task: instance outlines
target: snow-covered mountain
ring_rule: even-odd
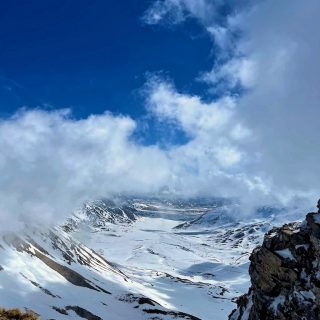
[[[175,200],[143,199],[132,198],[118,201],[99,200],[88,203],[68,219],[64,225],[48,229],[37,226],[26,226],[24,233],[3,235],[0,240],[0,300],[3,307],[17,307],[34,310],[44,319],[133,319],[192,319],[215,320],[225,319],[235,306],[234,302],[236,297],[246,292],[249,286],[248,265],[248,257],[254,247],[261,242],[263,235],[273,224],[273,218],[269,215],[253,220],[244,222],[229,215],[228,204],[219,199]]]
[[[137,215],[138,211],[133,206],[126,202],[122,202],[117,205],[114,201],[108,200],[98,200],[96,201],[91,201],[84,204],[82,208],[76,211],[68,220],[64,227],[65,231],[70,231],[78,229],[87,227],[94,228],[98,231],[106,229],[112,224],[131,224],[137,220]]]

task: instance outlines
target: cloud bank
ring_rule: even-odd
[[[63,218],[84,201],[93,198],[105,196],[111,193],[124,192],[132,193],[137,191],[144,192],[154,192],[169,179],[168,160],[165,154],[155,146],[146,147],[133,143],[130,138],[137,124],[131,119],[123,116],[115,117],[108,113],[81,120],[73,120],[69,110],[62,110],[49,112],[40,110],[22,110],[11,118],[0,122],[0,168],[1,174],[0,191],[0,209],[2,222],[12,220],[8,218],[19,217],[46,221],[49,220]]]
[[[62,220],[86,200],[118,194],[153,194],[162,195],[166,192],[174,196],[222,195],[238,196],[247,178],[243,175],[235,176],[233,170],[246,160],[236,143],[248,137],[246,129],[232,123],[234,104],[233,99],[225,99],[209,104],[202,102],[200,97],[178,94],[173,84],[154,78],[149,81],[146,103],[148,111],[160,121],[173,123],[188,134],[190,140],[182,145],[161,149],[156,145],[148,146],[142,145],[132,137],[138,125],[135,120],[125,116],[117,116],[107,113],[78,120],[73,118],[70,110],[45,111],[37,109],[31,110],[21,110],[10,118],[0,120],[0,168],[2,175],[0,182],[0,202],[1,222],[14,221],[17,216],[23,220],[34,220],[42,222]],[[226,187],[232,178],[232,192]]]
[[[303,4],[299,0],[278,2],[274,0],[252,2],[248,1],[239,3],[230,2],[228,13],[219,18],[219,10],[225,5],[223,1],[162,1],[158,0],[146,13],[155,13],[160,4],[167,9],[173,3],[180,8],[184,18],[176,19],[174,23],[181,23],[193,17],[212,35],[213,47],[217,56],[210,71],[199,72],[199,80],[208,84],[208,91],[222,99],[234,99],[233,122],[243,128],[247,136],[246,141],[233,145],[249,162],[241,164],[237,171],[250,177],[260,177],[269,193],[284,201],[298,197],[306,197],[315,201],[319,193],[319,177],[317,168],[320,158],[319,136],[317,127],[320,110],[319,70],[320,36],[315,30],[319,29],[319,23],[316,12],[320,10],[320,2],[313,0]],[[172,24],[172,20],[168,20],[166,15],[159,13],[159,22]],[[209,6],[214,11],[209,18],[200,13]]]
[[[237,197],[250,204],[272,204],[276,202],[287,203],[298,198],[307,198],[313,203],[319,192],[319,173],[320,153],[318,128],[320,92],[320,65],[318,61],[320,55],[319,22],[317,15],[320,9],[320,3],[316,0],[311,0],[303,4],[297,0],[280,2],[272,0],[237,5],[221,18],[219,13],[223,5],[223,1],[165,0],[155,2],[146,12],[143,18],[147,24],[173,24],[182,23],[187,19],[197,19],[212,37],[213,48],[219,53],[210,71],[199,70],[199,77],[194,81],[203,81],[208,84],[208,91],[214,93],[210,102],[198,96],[179,92],[172,81],[151,76],[143,91],[147,113],[164,125],[169,125],[183,131],[188,138],[187,142],[162,148],[157,145],[145,146],[134,137],[139,122],[127,116],[119,116],[108,113],[90,116],[86,119],[74,119],[70,110],[45,111],[38,109],[21,110],[10,118],[0,119],[0,221],[3,226],[14,217],[19,217],[23,220],[54,221],[63,219],[83,201],[119,193],[160,194],[164,192],[181,196],[216,196]]]

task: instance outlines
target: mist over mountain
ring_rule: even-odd
[[[234,307],[234,298],[246,291],[250,283],[247,274],[248,256],[255,245],[259,243],[264,233],[281,218],[274,215],[245,222],[227,213],[230,203],[221,199],[176,199],[128,197],[120,201],[106,200],[93,201],[86,204],[72,215],[62,224],[51,228],[40,225],[26,225],[23,232],[5,232],[1,238],[0,247],[0,261],[1,303],[8,308],[31,309],[43,319],[65,319],[69,318],[104,319],[109,316],[113,319],[151,319],[155,316],[160,319],[211,319],[213,312],[216,319],[225,319]]]

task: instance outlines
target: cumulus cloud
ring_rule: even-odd
[[[211,86],[211,92],[224,95],[233,90],[231,89],[242,87],[240,88],[249,89],[253,87],[255,83],[255,62],[247,58],[241,57],[235,57],[225,63],[216,66],[211,70],[202,74],[199,79],[205,82]]]
[[[155,114],[158,119],[171,120],[175,122],[187,133],[193,136],[199,135],[199,132],[206,133],[222,130],[230,120],[232,116],[234,105],[234,100],[228,96],[218,101],[208,103],[202,102],[199,96],[194,96],[178,93],[172,84],[153,78],[148,84],[151,90],[148,92],[147,99],[149,110]]]
[[[176,178],[174,188],[186,195],[211,195],[235,197],[242,195],[249,190],[255,189],[268,198],[267,180],[262,188],[262,182],[257,183],[257,177],[253,175],[249,176],[244,168],[251,165],[256,159],[249,159],[241,144],[249,143],[252,138],[250,130],[238,118],[235,108],[236,100],[231,97],[224,97],[213,102],[205,102],[198,96],[179,93],[172,83],[165,82],[157,78],[152,78],[149,82],[146,102],[148,110],[160,121],[169,122],[181,129],[189,136],[190,140],[186,143],[168,150],[168,156],[170,160],[170,166]]]
[[[320,153],[318,128],[318,119],[320,112],[320,66],[318,62],[320,54],[320,35],[314,31],[319,29],[320,25],[316,12],[320,11],[320,2],[312,0],[304,4],[298,1],[284,1],[280,3],[273,0],[269,0],[261,3],[239,17],[238,24],[245,36],[238,44],[238,48],[254,66],[253,89],[240,100],[239,106],[242,110],[243,117],[257,136],[255,148],[260,150],[262,154],[260,165],[268,175],[273,177],[274,183],[282,188],[307,191],[313,190],[319,192],[319,185],[318,164],[320,160]]]
[[[109,113],[91,116],[85,119],[73,119],[70,110],[45,111],[37,109],[20,111],[11,117],[0,121],[0,169],[2,174],[0,182],[0,219],[3,224],[7,221],[22,221],[35,220],[39,222],[56,222],[64,219],[78,206],[86,200],[120,194],[160,194],[164,190],[175,196],[237,196],[245,190],[262,189],[256,182],[256,177],[250,177],[236,169],[246,164],[246,154],[238,148],[239,140],[247,140],[251,133],[246,128],[234,123],[234,101],[230,99],[222,99],[213,103],[205,103],[197,96],[178,93],[173,84],[157,78],[151,78],[145,91],[147,111],[163,123],[170,123],[180,127],[189,137],[188,142],[178,146],[168,144],[167,148],[161,149],[157,145],[145,146],[135,140],[133,135],[137,127],[137,122],[130,117],[113,115]]]
[[[247,5],[244,9],[232,11],[222,22],[215,15],[221,1],[164,0],[154,2],[144,16],[146,23],[179,23],[190,17],[196,18],[215,38],[214,45],[220,46],[221,53],[212,69],[201,75],[215,95],[210,101],[199,96],[180,92],[170,81],[152,76],[143,90],[147,112],[164,125],[170,125],[183,131],[187,137],[187,142],[177,145],[168,144],[165,149],[155,145],[145,146],[134,138],[138,123],[128,116],[118,116],[108,113],[91,116],[85,119],[74,119],[70,110],[45,111],[36,109],[19,111],[10,118],[0,119],[0,221],[2,226],[13,217],[50,221],[62,219],[85,200],[120,193],[158,193],[165,189],[172,194],[188,196],[201,195],[236,197],[244,199],[246,203],[264,204],[279,201],[285,202],[302,197],[315,200],[319,187],[318,165],[320,158],[318,127],[320,92],[320,66],[317,62],[320,56],[319,21],[317,15],[320,9],[320,3],[316,0],[311,0],[303,4],[299,0],[281,1],[270,0]],[[240,86],[245,90],[236,93],[232,90]],[[234,29],[241,35],[234,39]]]
[[[218,100],[233,99],[234,103],[232,119],[237,126],[233,128],[231,136],[252,137],[244,143],[242,138],[238,144],[232,140],[232,148],[236,148],[237,154],[235,164],[238,170],[243,155],[250,160],[250,167],[242,163],[239,172],[251,177],[259,177],[277,197],[285,201],[301,196],[311,198],[314,202],[319,189],[318,165],[320,158],[318,127],[320,92],[318,86],[320,82],[318,58],[320,53],[319,28],[318,12],[320,8],[320,2],[312,0],[302,4],[301,1],[281,1],[269,0],[255,2],[247,1],[240,6],[231,1],[232,8],[226,16],[218,18],[216,13],[208,20],[184,5],[188,12],[185,17],[194,17],[212,35],[217,55],[211,70],[200,74],[199,78],[209,84],[209,91],[221,97]],[[209,1],[215,10],[221,5],[221,1]],[[220,112],[230,112],[229,107],[221,106]],[[184,126],[185,120],[181,119],[181,125]],[[213,97],[212,104],[216,103]]]
[[[62,219],[85,200],[105,196],[111,193],[124,192],[156,192],[159,186],[170,181],[168,166],[168,160],[165,154],[155,146],[146,147],[133,143],[130,138],[137,124],[131,119],[123,116],[113,116],[107,113],[99,116],[92,116],[82,120],[73,120],[69,110],[50,111],[32,110],[22,110],[9,119],[0,121],[0,168],[1,172],[0,189],[0,204],[1,220],[8,221],[12,218],[20,216],[25,219],[33,219],[46,221],[54,219]]]

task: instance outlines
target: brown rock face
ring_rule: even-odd
[[[266,234],[262,246],[255,249],[251,255],[250,260],[251,262],[249,270],[252,285],[248,293],[240,297],[237,302],[238,307],[229,316],[230,320],[320,320],[320,213],[309,213],[304,222],[287,224],[279,228],[275,228]]]

